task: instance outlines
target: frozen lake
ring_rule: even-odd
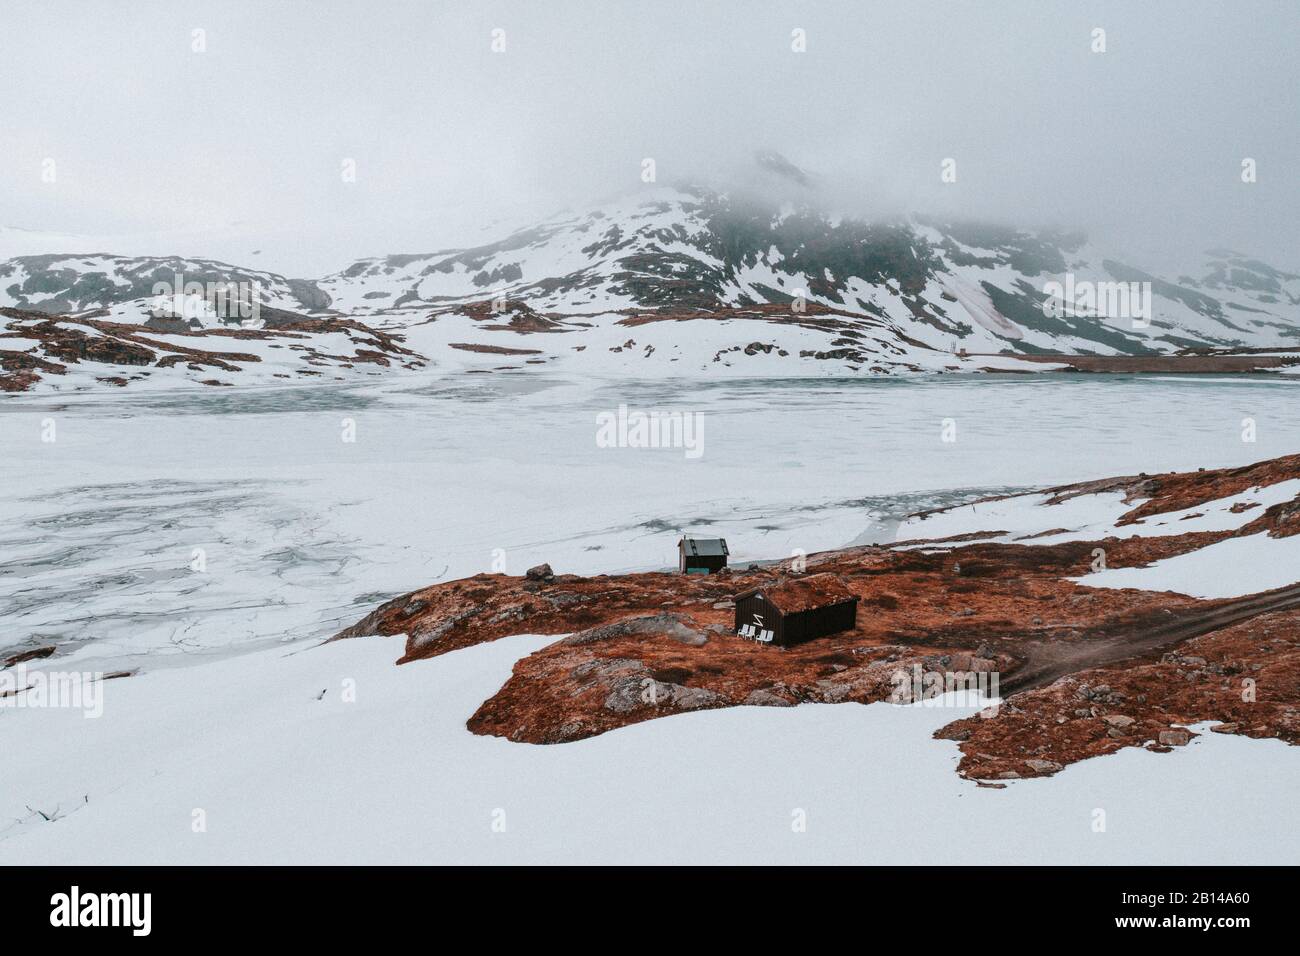
[[[385,598],[429,583],[493,569],[516,573],[545,560],[561,572],[594,573],[669,566],[681,529],[727,536],[735,564],[893,537],[893,521],[908,512],[980,493],[1120,474],[1241,464],[1300,450],[1300,381],[1278,377],[1134,377],[1064,375],[735,381],[576,382],[540,374],[459,375],[453,380],[429,374],[362,387],[220,388],[199,392],[6,397],[0,404],[0,621],[0,650],[49,643],[65,644],[82,665],[126,666],[147,655],[153,666],[332,633]],[[647,414],[699,413],[699,457],[682,448],[600,447],[596,417],[622,406]],[[1243,441],[1244,419],[1253,419],[1255,441]]]

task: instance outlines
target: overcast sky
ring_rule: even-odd
[[[293,274],[318,274],[360,256],[483,242],[507,225],[639,187],[642,158],[654,157],[660,182],[725,174],[763,147],[817,172],[834,201],[859,212],[977,215],[1022,225],[1078,227],[1153,266],[1223,243],[1300,271],[1300,20],[1295,2],[949,2],[487,2],[175,2],[91,3],[5,0],[0,43],[0,226],[100,236],[164,231],[185,247],[129,250],[210,254],[202,235],[232,236],[224,255]],[[957,162],[957,183],[940,182],[940,163],[949,156]],[[1240,181],[1245,157],[1257,161],[1258,182]],[[794,29],[806,30],[806,53],[791,51]],[[1096,27],[1106,30],[1106,53],[1091,52]],[[491,51],[494,29],[505,30],[505,52]],[[355,160],[356,182],[343,182],[343,160]],[[205,30],[206,51],[193,51],[195,29]],[[55,182],[41,181],[52,158]]]

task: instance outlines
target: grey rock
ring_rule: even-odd
[[[638,660],[627,658],[603,658],[583,662],[572,669],[569,675],[580,681],[587,682],[595,680],[610,681],[617,677],[643,672],[647,669],[645,664]]]
[[[412,630],[411,635],[414,646],[419,647],[425,647],[435,642],[463,622],[481,613],[482,607],[475,607],[458,615],[445,619],[431,629],[421,631],[416,629]]]
[[[567,721],[555,731],[555,738],[559,741],[567,741],[577,739],[583,736],[584,725],[581,720]]]
[[[662,634],[687,646],[701,646],[708,642],[707,635],[688,626],[680,615],[665,612],[657,614],[630,618],[578,632],[564,639],[563,644],[572,646],[585,645],[617,637],[632,635]]]
[[[428,606],[428,602],[421,599],[417,599],[406,605],[402,610],[402,614],[407,617],[412,616],[421,612]]]
[[[794,706],[795,702],[766,689],[756,689],[749,694],[744,701],[744,704],[754,706],[772,706],[783,707]]]
[[[546,563],[527,569],[525,573],[525,578],[534,581],[550,581],[554,576],[551,566],[547,563]]]
[[[613,686],[603,705],[606,709],[616,713],[626,713],[646,707],[657,705],[669,697],[668,686],[654,680],[648,676],[632,674],[618,679]]]
[[[582,603],[588,599],[584,594],[565,591],[550,591],[548,592],[542,592],[542,596],[551,606],[562,607]]]
[[[827,680],[820,680],[816,682],[816,686],[820,692],[820,699],[827,703],[836,703],[844,701],[852,690],[852,685],[834,682]]]
[[[721,705],[727,703],[727,699],[723,695],[704,688],[693,688],[675,684],[664,685],[669,695],[669,700],[673,707],[684,710],[692,710]]]

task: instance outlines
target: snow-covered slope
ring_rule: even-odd
[[[304,380],[346,382],[381,374],[381,370],[422,369],[425,359],[402,345],[399,338],[373,329],[355,320],[338,318],[259,321],[258,328],[196,327],[178,318],[151,318],[147,325],[95,317],[50,316],[40,312],[0,308],[0,392],[46,391],[63,392],[103,390],[105,386],[147,388],[279,384]]]

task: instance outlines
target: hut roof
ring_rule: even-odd
[[[762,586],[736,595],[737,600],[759,594],[785,615],[860,599],[843,582],[839,577],[830,572],[802,577],[785,578],[775,584]]]
[[[730,553],[725,539],[719,538],[697,538],[685,535],[678,544],[685,553],[694,556],[726,556]]]

